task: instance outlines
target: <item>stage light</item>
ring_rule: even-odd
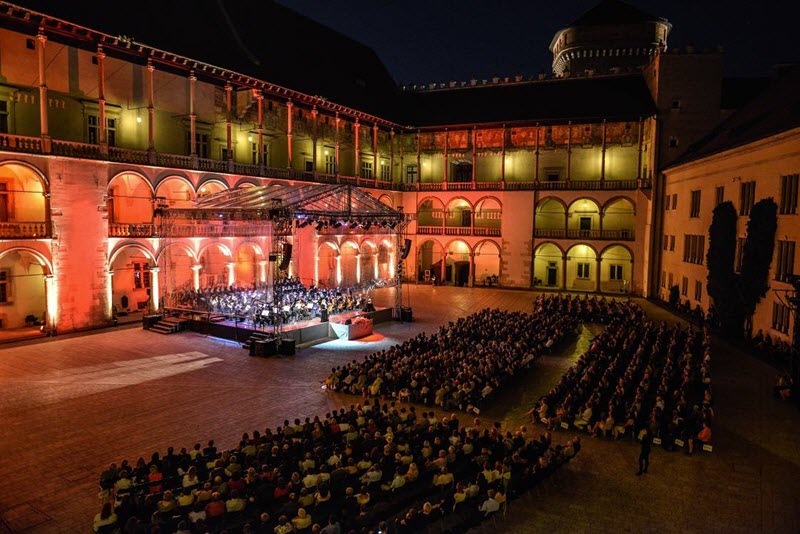
[[[335,221],[333,225],[334,228],[340,228],[342,225],[343,224],[339,221]]]
[[[364,227],[364,230],[367,231],[371,228],[372,224],[372,222],[371,221],[367,221]]]
[[[321,231],[323,227],[323,223],[322,221],[318,221],[316,224],[316,230],[317,232]]]

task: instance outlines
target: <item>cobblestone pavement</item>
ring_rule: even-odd
[[[0,532],[61,533],[90,532],[91,519],[97,510],[97,477],[109,462],[141,457],[171,445],[178,448],[214,438],[221,447],[235,446],[242,432],[280,424],[286,418],[320,415],[356,400],[322,390],[319,382],[333,366],[350,361],[484,307],[529,310],[535,293],[495,289],[407,286],[403,303],[413,307],[414,322],[381,324],[367,341],[332,341],[301,349],[295,357],[252,359],[238,344],[190,333],[165,336],[136,328],[11,346],[0,350],[0,422]],[[718,340],[714,345],[715,451],[691,456],[654,448],[649,474],[636,478],[638,448],[633,442],[583,438],[584,448],[577,458],[529,495],[512,503],[504,521],[481,527],[486,532],[717,532],[800,533],[800,449],[797,444],[800,410],[771,398],[775,370]],[[506,387],[481,417],[513,427],[528,423],[524,414],[586,348],[598,327],[586,324],[577,338],[537,361],[531,370]],[[646,301],[641,302],[654,319],[675,320],[671,314]],[[391,290],[378,290],[373,296],[376,305],[393,305]],[[559,430],[554,437],[565,441],[572,433]]]

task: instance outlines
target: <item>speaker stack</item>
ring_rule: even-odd
[[[282,260],[279,266],[279,270],[287,270],[290,264],[292,251],[292,245],[288,243],[283,243],[283,249]]]

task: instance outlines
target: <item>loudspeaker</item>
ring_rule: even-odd
[[[296,354],[296,343],[294,338],[283,338],[280,345],[279,350],[280,355],[292,356]]]
[[[277,253],[269,253],[268,258],[269,261],[272,262],[276,262],[278,258],[278,257]]]
[[[403,248],[401,252],[401,259],[406,259],[410,252],[411,248],[412,241],[409,239],[405,239]]]
[[[280,270],[287,270],[289,266],[291,258],[292,250],[292,245],[288,243],[283,243],[283,257],[279,267]]]

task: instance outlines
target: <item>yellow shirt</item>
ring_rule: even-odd
[[[297,530],[307,528],[312,524],[312,519],[310,515],[307,514],[302,518],[298,516],[292,519],[292,523]]]

